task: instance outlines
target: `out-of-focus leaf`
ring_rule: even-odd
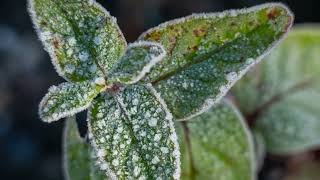
[[[253,131],[252,134],[254,141],[255,156],[256,168],[258,171],[263,167],[264,161],[266,154],[266,149],[264,139],[260,133]]]
[[[192,115],[198,114],[207,109],[221,98],[229,89],[249,68],[260,60],[283,36],[289,29],[293,20],[293,16],[289,10],[284,5],[271,3],[247,9],[226,11],[221,13],[207,14],[197,14],[187,17],[167,22],[144,33],[140,38],[144,40],[159,42],[165,47],[167,54],[166,58],[155,66],[151,71],[144,79],[145,82],[151,82],[161,94],[175,118],[182,119],[192,118]]]
[[[64,164],[65,178],[69,180],[101,180],[105,179],[102,171],[98,169],[98,167],[94,165],[94,160],[90,154],[91,149],[88,143],[85,142],[80,136],[77,127],[76,122],[74,117],[70,117],[66,122],[64,133],[63,145],[64,151]]]
[[[320,145],[320,110],[319,106],[320,98],[320,59],[320,28],[316,26],[298,27],[293,31],[289,35],[271,55],[267,57],[265,61],[241,80],[233,89],[233,93],[237,101],[242,112],[244,112],[249,120],[254,122],[254,128],[261,133],[265,140],[268,152],[280,154],[294,153],[310,149]]]
[[[132,84],[137,82],[147,74],[154,65],[164,58],[165,54],[165,50],[160,44],[152,42],[141,41],[129,45],[123,56],[120,59],[114,66],[111,71],[110,75],[108,76],[109,82],[119,82],[127,84]]]
[[[252,138],[245,125],[242,117],[236,109],[228,104],[219,104],[208,111],[188,121],[182,122],[177,122],[176,125],[181,149],[182,175],[181,173],[182,179],[197,179],[201,180],[205,179],[228,180],[247,180],[254,179],[255,173],[254,153],[253,148]]]
[[[131,85],[121,90],[116,94],[105,94],[95,99],[89,111],[88,117],[89,129],[91,142],[96,149],[96,153],[101,163],[101,167],[112,179],[116,178],[121,179],[179,179],[180,173],[180,159],[179,148],[171,114],[167,110],[163,102],[150,85],[146,86]]]
[[[284,180],[319,180],[320,174],[320,165],[319,161],[315,161],[309,160],[310,161],[306,161],[300,164],[299,167],[285,177]]]
[[[103,75],[102,70],[109,70],[122,54],[126,46],[126,42],[116,22],[115,18],[111,16],[105,9],[93,0],[29,0],[30,11],[36,28],[43,43],[50,55],[53,63],[60,76],[64,77],[67,81],[81,81],[91,79],[94,77]]]
[[[63,83],[58,86],[53,86],[49,88],[49,91],[42,100],[39,107],[39,112],[40,118],[44,121],[49,123],[60,119],[66,117],[71,116],[88,108],[91,102],[105,87],[103,79],[99,78],[94,81],[89,81],[73,83],[68,83],[70,82]]]

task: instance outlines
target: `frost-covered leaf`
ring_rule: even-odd
[[[94,147],[101,163],[101,168],[105,170],[113,180],[115,178],[124,179],[155,179],[159,178],[166,179],[179,179],[180,173],[180,159],[179,148],[176,135],[173,124],[171,115],[167,110],[161,99],[155,93],[151,85],[145,86],[132,85],[123,89],[117,94],[104,94],[95,99],[89,110],[88,117],[89,129],[91,142]]]
[[[70,117],[66,122],[64,133],[63,145],[64,151],[64,164],[65,178],[68,180],[101,180],[105,179],[102,171],[98,169],[98,166],[94,165],[95,161],[91,156],[92,149],[90,148],[89,144],[84,141],[80,136],[77,127],[76,122],[74,117]]]
[[[151,69],[154,65],[164,58],[165,54],[165,51],[161,44],[155,43],[153,42],[141,41],[129,45],[123,56],[122,56],[118,62],[111,71],[109,81],[114,82],[120,82],[128,84],[132,84],[135,83],[145,76]]]
[[[266,58],[266,60],[241,80],[233,89],[233,93],[241,111],[245,113],[249,121],[254,122],[254,128],[261,133],[265,140],[267,149],[269,152],[278,154],[299,152],[320,146],[320,110],[319,106],[320,98],[320,63],[319,59],[320,55],[320,28],[315,26],[295,28],[288,36],[272,54]]]
[[[81,81],[90,79],[98,75],[100,76],[103,74],[102,69],[109,70],[114,63],[122,54],[126,46],[126,42],[116,22],[115,18],[111,16],[105,9],[93,0],[29,0],[30,11],[36,28],[40,38],[45,46],[51,57],[54,65],[60,76],[70,81]]]
[[[217,180],[247,180],[254,179],[255,175],[255,168],[253,147],[251,135],[249,133],[247,128],[244,123],[242,116],[238,113],[236,109],[228,104],[219,104],[208,111],[196,117],[189,121],[177,122],[176,124],[181,150],[181,157],[182,169],[181,178],[184,180],[188,179],[193,180],[199,179],[200,180],[208,179]]]
[[[253,65],[259,61],[283,36],[289,29],[293,20],[293,16],[289,10],[283,4],[267,4],[243,10],[234,10],[211,14],[197,14],[165,23],[144,33],[139,39],[158,42],[164,46],[167,53],[166,58],[156,65],[146,77],[143,81],[151,82],[160,93],[166,102],[174,117],[181,119],[191,118],[190,116],[209,107],[223,96],[233,84],[239,78]]]
[[[41,101],[39,108],[39,114],[41,119],[46,122],[51,122],[59,120],[59,119],[73,115],[85,109],[89,106],[91,102],[101,91],[105,89],[104,81],[102,78],[98,78],[94,81],[89,81],[73,83],[68,83],[70,82],[63,83],[58,86],[53,86],[49,88],[49,91]]]

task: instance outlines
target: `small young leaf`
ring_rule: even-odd
[[[76,122],[74,117],[70,117],[66,122],[64,133],[63,145],[64,151],[64,164],[65,178],[68,180],[101,180],[105,179],[102,171],[98,169],[94,164],[94,160],[91,156],[91,149],[88,143],[85,142],[80,136],[77,127]]]
[[[89,128],[89,134],[92,144],[95,148],[101,164],[101,168],[106,170],[111,179],[160,179],[179,179],[180,173],[180,159],[179,148],[175,131],[173,124],[171,115],[167,110],[163,102],[155,92],[151,85],[145,86],[132,85],[123,89],[117,94],[105,94],[95,99],[89,110],[88,118]]]
[[[161,44],[150,42],[141,41],[136,43],[130,44],[122,57],[114,67],[111,71],[109,81],[114,82],[119,82],[127,84],[132,84],[137,82],[147,74],[156,63],[163,59],[165,55],[165,51]]]
[[[64,77],[67,81],[81,81],[91,79],[96,76],[100,76],[104,73],[103,70],[109,70],[122,54],[126,46],[126,42],[116,22],[115,18],[111,16],[105,9],[93,0],[29,0],[30,11],[36,28],[38,32],[39,36],[50,55],[53,63],[60,76]]]
[[[246,180],[255,179],[255,168],[252,138],[239,112],[233,107],[228,104],[219,104],[208,111],[196,117],[189,121],[177,122],[176,124],[181,150],[181,155],[182,171],[181,178],[184,180],[190,179],[191,180],[214,179],[219,180],[223,179],[230,180]]]
[[[320,147],[320,113],[319,109],[320,95],[320,65],[319,61],[320,53],[320,28],[315,26],[295,28],[272,54],[261,64],[253,71],[243,78],[233,89],[233,93],[241,111],[245,113],[249,121],[253,122],[254,129],[260,132],[265,140],[267,151],[278,154],[296,153],[317,147]]]
[[[151,82],[160,93],[166,102],[174,117],[180,119],[189,119],[207,109],[225,95],[228,90],[249,68],[260,60],[283,36],[290,28],[293,20],[293,16],[290,11],[283,4],[266,4],[243,10],[233,10],[220,13],[192,15],[188,17],[168,22],[150,30],[143,34],[140,39],[151,41],[159,42],[165,47],[167,54],[166,58],[155,66],[148,75],[144,79],[145,82]]]
[[[76,113],[80,112],[88,107],[93,99],[103,90],[105,89],[105,85],[101,84],[101,78],[97,78],[94,82],[90,81],[71,83],[68,82],[60,84],[59,86],[53,86],[49,88],[49,91],[40,103],[39,112],[40,118],[44,121],[49,123],[60,119],[66,117],[73,115]]]

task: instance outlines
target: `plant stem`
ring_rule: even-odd
[[[299,83],[298,83],[284,91],[277,94],[276,94],[267,101],[261,105],[257,107],[254,111],[245,115],[247,121],[250,127],[251,126],[252,126],[256,120],[274,104],[278,102],[279,102],[290,94],[292,94],[306,88],[307,87],[311,85],[312,81],[311,77],[310,79],[307,79]]]

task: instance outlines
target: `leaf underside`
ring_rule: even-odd
[[[254,164],[253,160],[254,156],[252,140],[250,134],[245,126],[242,118],[238,112],[233,107],[225,103],[223,104],[219,104],[208,111],[190,120],[191,121],[177,122],[176,125],[181,149],[182,177],[183,180],[208,179],[242,180],[254,179]]]
[[[262,56],[281,39],[291,26],[293,20],[293,16],[289,10],[281,4],[267,4],[243,10],[233,10],[220,13],[210,14],[198,14],[165,23],[142,34],[139,39],[144,40],[159,42],[165,47],[167,54],[166,58],[154,67],[151,71],[143,80],[152,83],[161,94],[175,118],[182,119],[190,118],[196,113],[198,113],[220,99],[225,94],[235,81],[239,79],[253,64],[257,63]]]
[[[288,36],[271,55],[267,57],[265,62],[260,65],[241,80],[235,87],[233,91],[240,108],[254,123],[254,128],[261,133],[265,140],[268,152],[279,154],[295,153],[315,148],[320,146],[320,113],[319,109],[320,95],[320,81],[317,79],[320,75],[320,65],[319,61],[320,51],[320,28],[316,26],[307,26],[294,29]]]
[[[74,117],[72,117],[67,119],[64,132],[63,146],[64,148],[64,164],[65,178],[68,180],[104,180],[105,176],[102,171],[98,169],[98,167],[93,163],[95,163],[94,159],[91,154],[92,154],[92,150],[89,145],[89,144],[84,141],[80,136],[78,131],[76,122]]]
[[[97,76],[101,76],[108,70],[122,54],[126,46],[126,42],[114,18],[101,6],[93,0],[29,0],[31,15],[39,36],[50,55],[53,63],[60,76],[64,77],[66,80],[74,82],[91,79]]]
[[[126,87],[116,94],[105,94],[98,97],[93,103],[88,114],[89,129],[91,142],[95,148],[101,163],[101,167],[108,173],[111,178],[126,179],[134,178],[135,179],[154,179],[158,178],[167,179],[178,179],[180,174],[179,169],[180,165],[179,158],[179,149],[172,120],[169,114],[159,100],[155,97],[151,86],[132,85]]]
[[[68,83],[70,82],[63,83],[58,86],[53,86],[49,88],[49,91],[40,103],[39,110],[39,114],[41,119],[46,122],[53,122],[65,117],[71,116],[85,109],[89,106],[91,102],[100,92],[104,87],[95,83],[91,81],[84,81],[86,82]]]
[[[149,72],[152,67],[162,59],[165,55],[165,51],[161,45],[157,43],[142,41],[134,43],[129,45],[124,54],[114,66],[111,71],[109,77],[108,75],[109,82],[120,82],[126,84],[132,84],[138,82],[142,78]]]

